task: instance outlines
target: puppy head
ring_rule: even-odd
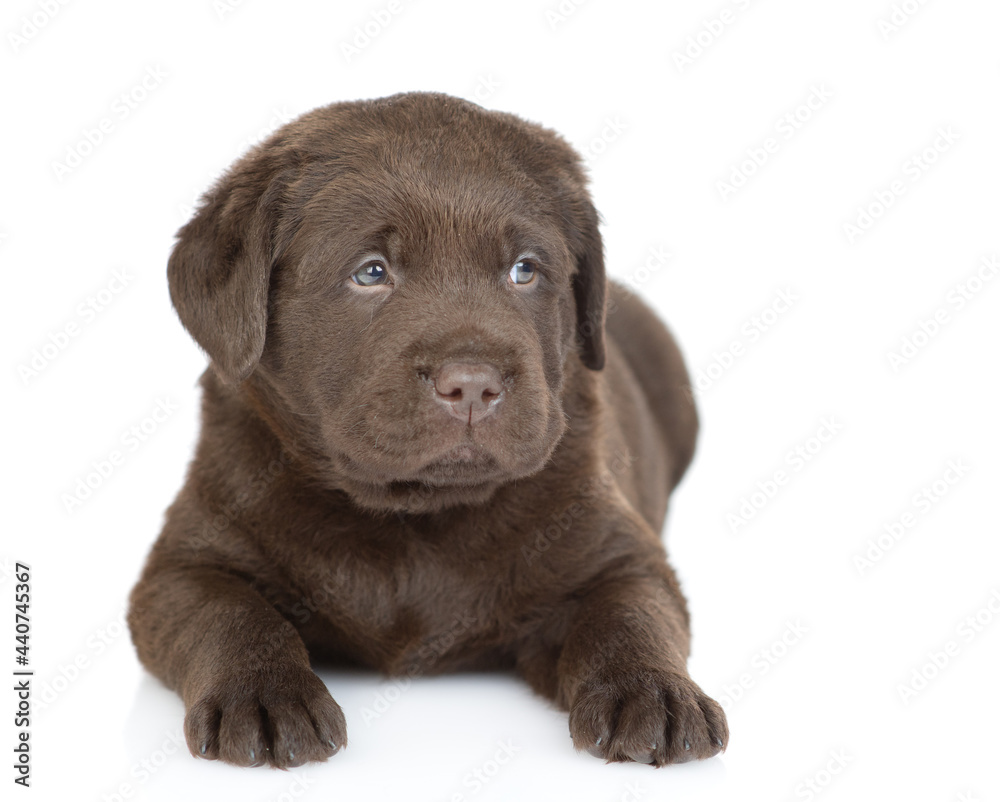
[[[448,96],[418,93],[326,107],[307,114],[283,128],[234,165],[205,198],[196,216],[181,230],[168,267],[171,295],[182,322],[211,358],[214,371],[225,381],[241,387],[276,429],[328,482],[368,509],[421,512],[486,500],[500,484],[538,472],[546,463],[564,431],[563,391],[566,372],[602,368],[606,284],[597,216],[588,195],[578,157],[555,133]]]

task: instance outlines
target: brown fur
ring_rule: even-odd
[[[185,732],[192,753],[241,765],[291,766],[326,758],[347,743],[344,715],[309,665],[312,658],[413,675],[471,668],[514,668],[539,692],[568,711],[573,744],[608,759],[664,764],[715,755],[729,740],[724,714],[686,674],[689,634],[687,608],[658,536],[671,492],[692,457],[698,421],[682,390],[688,377],[672,337],[641,302],[605,279],[600,234],[577,155],[555,133],[442,94],[410,94],[319,109],[286,126],[235,164],[180,233],[167,272],[179,318],[213,360],[203,377],[203,429],[197,453],[132,597],[129,621],[140,660],[185,700]],[[504,385],[494,410],[473,424],[445,412],[434,383],[445,363],[493,365]],[[374,253],[392,275],[392,286],[359,288],[349,277]],[[527,252],[539,267],[535,282],[519,287],[506,280],[509,268]]]

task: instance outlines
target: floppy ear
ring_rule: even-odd
[[[206,194],[196,215],[180,231],[168,263],[168,277],[171,299],[184,326],[209,356],[217,372],[227,383],[240,383],[254,371],[263,350],[268,316],[268,299],[271,270],[276,257],[274,237],[283,185],[272,168],[261,161],[245,160],[238,164]]]
[[[598,215],[591,202],[586,198],[573,216],[577,229],[577,241],[575,251],[577,270],[573,280],[573,291],[576,305],[577,325],[577,338],[580,348],[580,357],[584,365],[592,370],[602,370],[605,360],[605,346],[604,342],[606,311],[607,287],[603,254],[603,244],[598,225]]]

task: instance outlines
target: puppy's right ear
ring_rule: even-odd
[[[268,299],[271,271],[276,258],[275,237],[284,183],[266,160],[249,157],[236,165],[203,197],[198,213],[180,230],[168,264],[168,279],[171,298],[183,325],[209,356],[218,374],[228,383],[240,383],[253,372],[263,351],[268,317]]]

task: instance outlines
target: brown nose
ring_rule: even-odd
[[[492,412],[501,400],[504,391],[500,371],[492,365],[485,363],[452,362],[441,366],[434,379],[434,384],[438,401],[454,416],[471,424],[478,422]]]

